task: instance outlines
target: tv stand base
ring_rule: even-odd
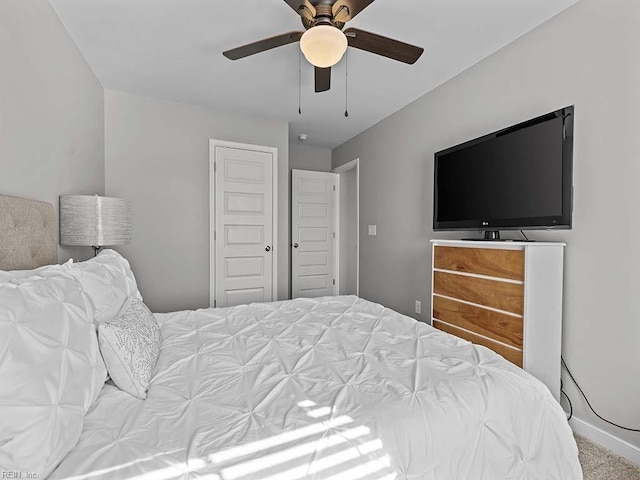
[[[474,238],[462,239],[465,241],[503,241],[500,236],[500,231],[498,230],[488,230],[484,231],[484,238]]]

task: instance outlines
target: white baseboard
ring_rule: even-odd
[[[616,454],[625,458],[640,467],[640,448],[633,445],[613,435],[574,416],[569,422],[571,427],[574,432],[600,445]]]

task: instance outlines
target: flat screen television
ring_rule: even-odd
[[[499,230],[546,229],[570,229],[572,224],[572,180],[574,107],[568,107],[435,153],[434,213],[433,218],[433,231],[466,230],[483,230],[487,239],[499,239]]]

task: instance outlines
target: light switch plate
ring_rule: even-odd
[[[368,235],[371,236],[376,236],[377,234],[377,226],[375,225],[369,225],[368,228]]]

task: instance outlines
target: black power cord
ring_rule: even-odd
[[[529,242],[529,240],[527,236],[522,229],[521,231],[520,229],[520,232],[527,242]]]
[[[570,399],[563,389],[563,382],[561,378],[561,388],[560,392],[566,399],[568,403],[569,407],[569,413],[567,419],[567,421],[571,420],[571,419],[573,415],[573,408],[572,403]]]
[[[561,359],[562,365],[586,402],[591,411],[600,419],[605,422],[614,426],[621,429],[633,432],[640,432],[640,429],[625,427],[608,420],[597,413],[591,405],[585,394],[573,376],[566,363],[563,357]],[[570,408],[570,413],[569,420],[573,413],[573,408],[570,401],[568,396],[562,390],[562,382],[561,384],[561,393],[566,397],[569,402]]]

